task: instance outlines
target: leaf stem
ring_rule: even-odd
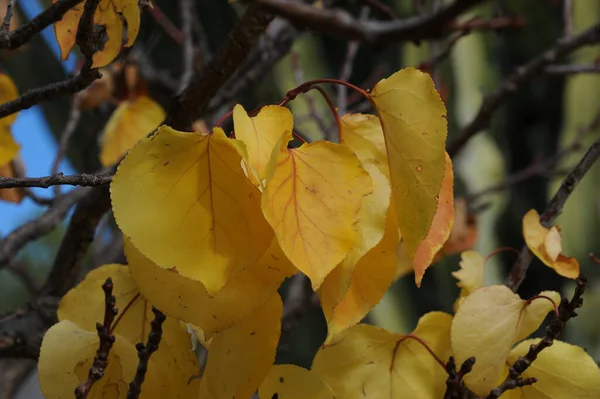
[[[115,321],[112,325],[110,329],[110,333],[112,334],[122,318],[138,299],[141,297],[139,291],[129,302],[123,309],[120,313]]]
[[[558,317],[559,315],[559,313],[557,305],[552,298],[549,297],[545,295],[537,295],[527,300],[526,305],[530,305],[534,300],[539,299],[545,299],[551,302],[553,306],[555,316]]]
[[[420,343],[432,356],[441,367],[445,370],[446,370],[446,362],[444,361],[436,355],[434,351],[430,348],[426,342],[419,337],[415,335],[411,334],[407,334],[409,335],[405,335],[400,339],[399,343],[406,339],[413,339]]]

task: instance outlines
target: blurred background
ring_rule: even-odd
[[[240,78],[237,87],[229,85],[214,99],[204,125],[209,127],[239,101],[246,109],[281,101],[286,92],[304,81],[317,78],[341,78],[364,88],[371,88],[378,80],[405,66],[415,66],[432,74],[448,109],[450,143],[477,112],[485,95],[495,89],[510,73],[564,38],[600,21],[600,0],[491,0],[462,16],[458,22],[476,18],[503,23],[433,41],[369,46],[297,29],[282,19],[272,23],[267,34],[273,39],[260,44],[247,65],[264,65],[250,78]],[[517,256],[511,247],[519,251],[523,244],[521,219],[530,208],[541,212],[561,181],[591,143],[599,138],[600,84],[600,47],[591,46],[581,49],[516,90],[495,114],[490,127],[470,140],[453,159],[456,173],[455,194],[461,208],[460,219],[467,237],[464,245],[487,255],[502,247],[486,264],[486,284],[503,283]],[[590,282],[581,316],[569,323],[564,340],[583,346],[599,361],[600,357],[600,266],[587,258],[590,252],[600,253],[600,164],[595,165],[570,198],[558,223],[562,227],[564,254],[577,257]],[[182,71],[179,1],[153,0],[155,7],[142,13],[142,28],[135,45],[121,54],[120,65],[135,65],[138,80],[143,81],[152,97],[168,109],[170,96],[177,91],[177,78]],[[451,273],[459,268],[460,253],[450,253],[427,271],[421,288],[415,287],[413,274],[399,279],[365,321],[408,334],[422,314],[436,309],[450,313],[459,290]],[[21,112],[11,130],[21,148],[19,163],[27,177],[50,175],[60,139],[72,113],[72,98],[62,97]],[[13,78],[20,92],[62,79],[77,70],[80,60],[76,50],[62,63],[52,27],[17,51],[0,53],[2,70]],[[45,281],[67,223],[22,249],[14,266],[0,270],[0,315],[25,304]],[[67,152],[58,169],[66,174],[99,171],[99,135],[116,104],[106,101],[94,109],[82,111]],[[222,44],[245,8],[240,3],[223,0],[196,0],[194,33],[200,46],[194,61],[203,66]],[[277,362],[293,362],[307,367],[326,334],[326,324],[318,306],[312,306],[300,318],[291,334],[290,345],[279,353]],[[359,18],[393,19],[423,14],[443,5],[444,1],[397,0],[320,2],[319,6],[345,8]],[[290,103],[299,133],[311,139],[335,138],[335,123],[322,97],[312,92]],[[543,290],[557,290],[570,296],[574,285],[535,259],[518,294],[527,299]],[[25,222],[40,215],[45,207],[27,195],[20,203],[0,201],[0,235],[5,236]],[[101,222],[97,238],[87,260],[88,270],[120,255],[120,243],[111,215]],[[358,96],[331,86],[327,91],[343,112],[373,112]],[[39,0],[18,0],[13,26],[28,21],[51,2]],[[33,398],[36,379],[31,376],[17,397]],[[49,197],[49,190],[33,189],[34,197]],[[585,71],[562,68],[569,65],[590,66]],[[107,72],[118,77],[121,72],[110,66]],[[7,0],[1,0],[0,12],[5,12]],[[24,376],[34,365],[30,364],[23,371]]]

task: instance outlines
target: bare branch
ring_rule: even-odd
[[[355,40],[373,44],[394,41],[417,41],[442,37],[449,30],[450,22],[455,18],[476,5],[484,2],[486,0],[458,0],[441,7],[434,13],[420,17],[391,21],[360,21],[344,10],[340,9],[330,10],[322,10],[303,3],[287,0],[244,0],[246,2],[258,5],[299,25],[304,26],[313,30],[339,36],[351,40]]]
[[[570,75],[575,74],[594,73],[600,73],[600,64],[594,63],[593,64],[573,65],[555,65],[549,66],[545,68],[544,72],[551,75]]]
[[[565,177],[558,190],[547,205],[544,211],[540,216],[540,221],[543,226],[550,227],[553,222],[562,212],[564,206],[569,197],[576,187],[600,156],[600,139],[591,145],[586,153],[572,171]],[[533,258],[533,254],[526,245],[524,245],[516,262],[511,271],[507,284],[513,291],[516,291],[524,279]]]
[[[533,59],[526,64],[515,69],[500,85],[497,89],[485,97],[477,113],[471,122],[461,129],[457,137],[448,147],[448,152],[451,156],[455,156],[471,138],[477,133],[488,126],[495,112],[506,100],[510,95],[516,92],[518,88],[541,74],[547,66],[564,56],[581,47],[595,43],[600,40],[600,23],[599,23],[576,35],[558,40],[556,45]]]
[[[58,173],[54,175],[34,178],[4,178],[0,177],[0,188],[29,187],[35,187],[46,188],[58,185],[85,186],[99,186],[109,184],[113,177],[111,173],[89,174],[65,175],[62,173]]]
[[[8,2],[6,11],[1,29],[0,30],[0,37],[7,39],[9,34],[10,26],[13,17],[14,11],[14,6],[15,0],[9,0]]]
[[[57,175],[60,163],[66,154],[69,144],[69,142],[77,127],[81,116],[80,103],[80,95],[76,95],[72,98],[71,108],[67,122],[61,135],[57,153],[52,165],[50,175]],[[56,185],[54,191],[54,196],[60,195],[61,191],[59,185]]]
[[[183,71],[180,82],[179,91],[183,91],[189,84],[194,72],[194,61],[195,51],[192,30],[193,4],[192,0],[179,0],[180,8],[180,12],[182,23],[182,28],[183,40],[182,44],[183,60]]]

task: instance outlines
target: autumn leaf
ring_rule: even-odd
[[[358,233],[355,225],[358,221],[357,215],[365,196],[371,193],[373,189],[370,176],[364,169],[355,154],[347,146],[323,141],[305,143],[301,147],[274,152],[267,168],[268,183],[262,194],[262,208],[264,216],[272,227],[283,251],[293,264],[310,278],[313,288],[317,290],[327,275],[343,260],[358,241]]]
[[[332,389],[336,398],[353,399],[415,398],[434,399],[443,397],[447,375],[444,369],[420,342],[406,335],[394,334],[374,326],[359,324],[337,334],[330,343],[322,347],[317,353],[312,366],[312,371]],[[421,317],[416,328],[410,335],[421,339],[441,360],[450,356],[450,334],[451,316],[440,312],[431,312]]]
[[[559,231],[559,228],[555,226],[549,229],[541,225],[540,221],[540,217],[536,210],[532,209],[523,217],[523,235],[529,249],[546,265],[552,268],[561,276],[573,279],[578,278],[580,271],[580,266],[576,258],[562,255],[562,238]]]
[[[275,354],[280,335],[281,318],[283,307],[279,295],[274,295],[267,304],[252,316],[228,329],[216,334],[212,339],[206,367],[203,376],[200,388],[200,398],[229,399],[233,398],[248,399],[252,396],[266,376],[275,359]]]
[[[434,263],[443,258],[448,256],[472,249],[476,243],[478,232],[477,223],[474,215],[470,214],[467,208],[467,204],[464,198],[454,200],[454,220],[450,234],[447,240],[433,259]]]
[[[20,146],[13,140],[10,129],[11,124],[16,120],[17,112],[6,117],[0,119],[0,167],[11,161],[19,152]],[[8,75],[0,73],[0,103],[5,103],[15,100],[18,96],[18,91],[13,81]]]
[[[447,239],[453,226],[454,214],[454,205],[453,182],[454,178],[451,161],[447,153],[446,155],[446,172],[438,200],[438,206],[431,226],[427,236],[419,245],[415,254],[412,258],[408,252],[407,241],[403,239],[398,246],[397,251],[397,278],[414,271],[417,286],[420,286],[423,275]]]
[[[93,67],[96,68],[104,66],[111,62],[120,53],[125,27],[126,40],[123,46],[130,47],[134,42],[138,34],[140,26],[140,13],[137,0],[101,0],[94,15],[94,24],[104,28],[107,38],[102,48],[93,55]],[[83,1],[67,12],[60,21],[54,24],[55,35],[60,47],[62,61],[66,60],[70,52],[75,45],[79,21],[83,13],[84,5]]]
[[[502,375],[504,364],[513,345],[517,342],[525,338],[538,328],[546,316],[560,301],[560,295],[555,292],[542,292],[533,300],[523,300],[504,285],[494,285],[477,289],[466,297],[458,309],[452,322],[451,337],[452,347],[457,364],[461,364],[468,358],[476,356],[476,363],[473,370],[463,378],[468,387],[478,395],[485,395],[496,386]]]
[[[152,99],[146,96],[141,96],[131,101],[124,101],[115,109],[106,125],[102,136],[100,158],[101,164],[106,167],[114,164],[120,160],[139,140],[145,137],[158,127],[160,123],[164,120],[166,114],[162,107]]]
[[[346,114],[341,117],[341,123],[340,142],[350,147],[359,158],[364,165],[371,164],[375,165],[385,176],[389,178],[389,171],[384,136],[380,121],[376,115],[366,114]]]
[[[65,295],[61,300],[57,313],[59,320],[70,320],[85,331],[95,332],[97,322],[103,320],[105,305],[104,293],[100,287],[109,276],[114,284],[113,294],[116,299],[116,307],[119,313],[113,325],[113,332],[134,345],[140,342],[146,342],[152,320],[154,316],[151,310],[152,305],[140,293],[128,267],[114,264],[102,266],[88,273],[83,281]],[[198,391],[198,381],[188,384],[189,379],[198,373],[200,369],[196,358],[191,349],[191,341],[184,324],[172,318],[167,318],[162,327],[163,332],[159,348],[151,357],[161,366],[161,382],[171,388],[170,396],[185,398]]]
[[[330,388],[314,373],[304,368],[289,364],[282,365],[274,365],[269,371],[265,379],[259,388],[259,399],[270,399],[274,398],[283,399],[334,399],[334,396]]]
[[[464,251],[461,255],[461,261],[459,262],[460,270],[451,273],[458,281],[457,286],[461,288],[460,294],[454,306],[454,310],[456,311],[464,299],[474,291],[484,285],[484,270],[485,258],[476,251],[472,250]]]
[[[263,107],[255,117],[250,117],[246,112],[242,106],[238,104],[234,107],[233,114],[233,118],[235,133],[235,137],[245,143],[248,153],[248,162],[250,166],[256,173],[258,178],[255,184],[262,186],[265,176],[267,165],[274,149],[279,141],[283,138],[283,142],[286,143],[292,139],[293,118],[291,113],[287,108],[275,105]]]
[[[430,76],[414,68],[405,68],[376,84],[371,93],[371,98],[377,110],[384,132],[392,190],[399,229],[404,241],[409,258],[415,261],[416,281],[419,286],[423,271],[430,265],[435,254],[446,240],[450,231],[453,217],[448,212],[438,212],[438,206],[452,207],[449,196],[443,191],[452,191],[452,182],[443,190],[444,177],[448,178],[448,157],[445,152],[445,144],[447,132],[446,110]],[[438,220],[433,219],[437,213]],[[437,226],[432,228],[435,220]]]
[[[600,397],[600,369],[592,357],[581,348],[555,339],[553,344],[539,353],[536,359],[522,375],[523,378],[536,378],[537,382],[532,385],[515,389],[519,393],[521,398],[534,399],[560,399],[564,398],[577,399]],[[512,365],[520,356],[525,356],[531,345],[538,343],[540,339],[531,339],[522,342],[513,349],[508,357],[507,362]]]
[[[293,275],[296,271],[279,248],[277,241],[273,239],[271,245],[257,262],[240,273],[233,276],[222,289],[210,298],[203,285],[198,281],[190,279],[175,272],[159,267],[144,256],[124,236],[124,248],[132,274],[142,294],[166,314],[199,327],[207,338],[234,325],[252,314],[265,305],[273,295],[277,295],[277,290],[285,277]]]
[[[272,230],[263,217],[260,208],[260,191],[244,176],[241,166],[243,142],[227,138],[221,129],[217,127],[211,135],[179,132],[163,125],[152,137],[140,140],[122,161],[111,184],[111,195],[113,210],[117,224],[137,249],[159,266],[176,272],[186,277],[202,282],[210,297],[219,291],[230,277],[252,265],[264,254],[272,239]]]
[[[345,260],[326,277],[318,293],[320,298],[323,311],[328,324],[328,332],[327,343],[336,334],[362,320],[373,307],[379,302],[394,280],[396,273],[396,248],[399,237],[393,207],[389,207],[385,224],[386,228],[382,238],[377,244],[353,264],[348,264]]]

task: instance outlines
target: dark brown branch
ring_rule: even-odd
[[[96,8],[101,0],[87,0],[84,6],[84,10],[79,22],[78,27],[76,42],[85,58],[85,62],[83,67],[79,74],[59,82],[49,84],[40,88],[35,88],[24,93],[15,100],[0,105],[0,118],[2,118],[22,110],[27,109],[43,101],[49,100],[60,94],[76,93],[86,88],[95,80],[101,77],[100,71],[92,67],[93,62],[92,57],[96,49],[93,19]],[[69,3],[69,0],[64,0],[55,4]],[[77,3],[80,1],[70,1],[70,3]]]
[[[522,373],[526,371],[537,358],[540,352],[553,344],[554,340],[558,339],[563,331],[565,326],[569,319],[577,316],[576,310],[583,305],[583,295],[585,291],[587,280],[586,276],[580,276],[577,280],[577,285],[571,301],[563,298],[558,309],[559,314],[546,329],[546,335],[538,342],[530,346],[529,350],[525,356],[520,356],[509,369],[509,374],[506,378],[497,388],[493,389],[487,397],[487,399],[495,399],[501,396],[505,391],[526,385],[530,385],[537,381],[535,378],[521,378]]]
[[[151,323],[151,328],[146,345],[139,343],[136,346],[138,353],[139,360],[137,370],[134,379],[130,384],[127,399],[137,399],[141,392],[142,385],[144,381],[147,370],[150,357],[159,347],[160,342],[162,338],[162,325],[166,318],[167,317],[153,306],[152,310],[155,316],[153,321]]]
[[[54,175],[58,174],[59,166],[67,151],[69,144],[71,138],[75,132],[81,116],[80,102],[81,96],[78,94],[73,97],[71,103],[71,107],[67,121],[67,122],[60,136],[60,141],[56,156],[52,165],[50,174]],[[59,185],[54,186],[54,196],[60,195],[61,191]]]
[[[69,10],[82,1],[83,0],[61,0],[51,5],[41,13],[28,22],[6,36],[0,38],[0,49],[14,50],[31,40],[32,37],[39,33],[45,28],[62,19],[63,15]]]
[[[273,15],[267,13],[255,6],[249,6],[247,10],[230,35],[228,40],[218,53],[202,71],[194,76],[186,89],[182,92],[171,111],[165,123],[175,129],[185,131],[191,131],[193,122],[205,112],[211,100],[229,78],[247,58],[259,38],[273,19]]]
[[[16,0],[9,0],[8,2],[6,11],[1,29],[0,30],[0,35],[3,39],[7,39],[9,34],[10,26],[13,17],[14,11],[14,1]]]
[[[568,38],[560,39],[555,46],[536,57],[524,65],[516,68],[500,85],[496,90],[489,94],[484,98],[479,110],[471,122],[461,129],[457,137],[448,147],[448,151],[451,156],[455,156],[471,138],[477,133],[488,126],[495,112],[506,100],[510,95],[516,92],[518,88],[541,74],[547,66],[564,56],[581,47],[598,42],[600,39],[600,23],[599,23],[578,34]]]
[[[258,5],[297,24],[313,30],[330,34],[352,40],[362,41],[372,44],[396,41],[417,41],[442,37],[449,30],[450,24],[455,18],[474,6],[484,2],[486,0],[457,0],[440,8],[434,14],[393,21],[359,21],[349,13],[341,9],[329,10],[323,10],[304,3],[287,0],[244,0],[246,2]]]
[[[59,173],[49,176],[34,178],[4,178],[0,177],[0,188],[29,187],[35,187],[46,188],[58,185],[87,186],[99,186],[109,184],[113,177],[111,173],[91,174],[65,175],[62,173]]]
[[[456,369],[456,363],[454,357],[451,355],[446,365],[446,371],[448,375],[446,382],[446,389],[443,399],[462,399],[469,391],[463,383],[463,377],[471,371],[476,361],[475,357],[472,357],[465,360],[458,371]]]
[[[110,197],[108,187],[93,189],[78,203],[56,256],[50,274],[41,290],[41,294],[48,295],[62,296],[77,283],[84,258],[90,245],[94,239],[96,228],[104,214],[110,210]]]
[[[116,301],[115,297],[112,295],[113,285],[111,278],[108,278],[102,286],[105,296],[105,310],[103,324],[98,323],[96,324],[99,340],[99,346],[92,365],[89,371],[88,378],[80,385],[75,390],[75,397],[78,399],[85,399],[89,393],[94,383],[102,378],[108,365],[108,359],[110,351],[115,341],[115,336],[111,333],[111,329],[114,319],[118,312],[115,307]]]
[[[591,145],[586,153],[572,171],[565,177],[558,190],[547,205],[544,211],[540,216],[540,221],[543,226],[550,227],[554,221],[562,212],[564,206],[569,197],[576,187],[600,156],[600,139]],[[526,245],[524,245],[516,262],[511,271],[507,284],[513,291],[516,291],[524,279],[533,258],[533,254]]]

